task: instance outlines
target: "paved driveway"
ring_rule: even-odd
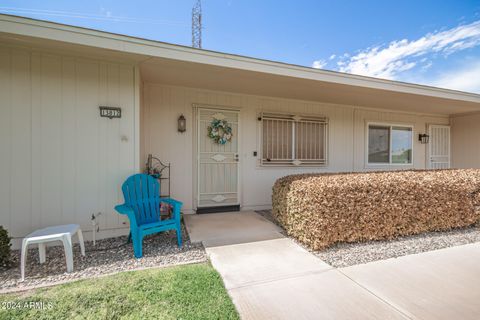
[[[223,277],[225,285],[243,319],[480,319],[480,244],[473,244],[338,269],[331,267],[280,233],[278,227],[253,212],[242,212],[184,216],[191,241],[203,241],[213,265]]]

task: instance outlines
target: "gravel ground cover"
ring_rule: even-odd
[[[182,226],[184,243],[182,248],[178,248],[175,231],[167,231],[144,238],[143,255],[142,259],[136,259],[133,254],[132,244],[126,244],[127,236],[100,240],[96,241],[96,246],[90,241],[85,242],[86,257],[81,256],[79,244],[75,244],[73,249],[74,253],[74,271],[66,274],[66,264],[63,246],[47,247],[47,258],[44,264],[39,264],[38,250],[36,246],[30,246],[27,259],[25,281],[20,283],[20,253],[18,249],[12,252],[13,268],[6,270],[0,270],[0,292],[21,290],[50,285],[85,278],[89,278],[123,271],[201,262],[207,261],[205,250],[201,244],[191,243],[184,227]]]
[[[469,227],[440,232],[429,232],[417,235],[400,237],[392,240],[349,243],[338,243],[326,249],[318,251],[312,251],[305,247],[325,262],[337,268],[344,267],[408,255],[477,242],[480,242],[480,226],[477,225]],[[271,210],[256,211],[267,219],[277,224],[271,215]]]

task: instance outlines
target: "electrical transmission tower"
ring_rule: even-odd
[[[192,47],[197,48],[202,48],[202,16],[201,1],[197,0],[193,8],[192,9]]]

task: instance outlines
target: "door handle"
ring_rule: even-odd
[[[239,162],[239,154],[235,154],[234,156],[234,160],[237,162]]]

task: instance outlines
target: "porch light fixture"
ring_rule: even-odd
[[[429,142],[429,135],[427,134],[419,134],[419,140],[421,143],[422,144],[428,144]]]
[[[180,132],[182,133],[186,131],[186,119],[182,113],[178,119],[178,132]]]

